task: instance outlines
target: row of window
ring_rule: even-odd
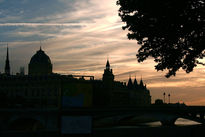
[[[25,90],[19,91],[21,90],[17,91],[12,90],[9,90],[5,91],[0,91],[6,93],[7,96],[23,96],[27,97],[31,96],[35,97],[50,96],[58,96],[58,90]]]
[[[9,87],[42,87],[42,86],[46,87],[47,86],[48,87],[53,86],[57,86],[56,83],[52,82],[28,82],[24,83],[20,82],[8,82],[10,83],[6,82],[0,82],[0,88]]]

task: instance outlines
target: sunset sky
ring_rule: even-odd
[[[6,48],[6,44],[8,41],[10,58],[10,63],[13,74],[19,71],[20,66],[24,66],[27,73],[29,60],[42,44],[42,48],[51,59],[54,73],[67,74],[92,75],[97,79],[101,79],[107,58],[108,57],[115,76],[115,80],[126,82],[130,74],[133,79],[136,77],[139,82],[141,76],[150,91],[153,101],[158,98],[163,99],[163,92],[170,93],[171,95],[171,102],[174,103],[179,101],[189,105],[205,105],[205,67],[199,65],[192,73],[188,74],[182,71],[177,72],[176,77],[172,77],[168,79],[164,77],[167,71],[161,72],[157,72],[154,68],[155,64],[151,58],[142,63],[138,63],[136,59],[136,53],[139,46],[136,41],[127,39],[127,31],[124,31],[120,28],[124,25],[118,15],[118,7],[116,4],[116,0],[0,0],[0,72],[4,71]],[[165,100],[168,100],[167,95]]]

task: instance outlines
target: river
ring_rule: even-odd
[[[16,132],[12,132],[1,134],[0,132],[0,137],[205,137],[205,126],[193,121],[188,120],[179,118],[175,123],[175,126],[161,126],[161,122],[152,122],[148,123],[138,124],[134,126],[115,126],[103,128],[95,128],[93,129],[91,134],[87,135],[78,135],[80,134],[74,135],[59,135],[58,132],[30,132],[26,133]]]
[[[203,137],[205,136],[204,131],[205,133],[205,127],[199,123],[192,121],[180,118],[175,123],[176,126],[161,126],[161,123],[159,122],[153,122],[141,124],[139,124],[135,126],[115,126],[107,128],[95,129],[93,131],[93,136],[96,137]]]
[[[200,125],[200,123],[193,121],[181,118],[180,118],[176,120],[175,125],[178,126],[189,126],[194,125],[192,126],[196,125]],[[142,124],[142,126],[155,127],[160,127],[161,125],[161,123],[159,122],[149,122],[151,123],[146,123]]]

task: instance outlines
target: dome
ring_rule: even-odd
[[[51,61],[48,55],[46,55],[44,51],[40,48],[41,49],[37,51],[36,54],[33,55],[30,61],[29,66],[29,75],[47,75],[52,73],[52,66]]]
[[[30,64],[37,63],[51,64],[51,62],[49,56],[45,54],[45,53],[42,49],[41,51],[41,47],[40,50],[37,51],[36,54],[33,55],[30,61]]]

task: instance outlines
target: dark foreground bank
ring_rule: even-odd
[[[103,128],[93,129],[93,131],[91,135],[59,135],[59,133],[55,132],[9,132],[2,132],[0,133],[0,137],[205,137],[205,126],[203,125],[193,125],[191,126],[183,126],[163,127],[142,127],[138,128],[134,127],[117,127]]]

